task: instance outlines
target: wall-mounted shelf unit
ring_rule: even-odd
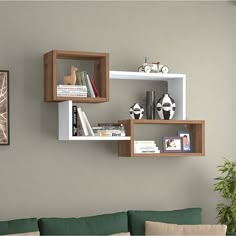
[[[143,80],[161,81],[159,82],[164,81],[168,83],[168,93],[174,98],[177,105],[177,108],[174,117],[174,119],[179,120],[185,120],[186,118],[186,75],[182,74],[172,74],[152,73],[138,72],[116,71],[110,71],[110,79],[132,80]]]
[[[94,141],[92,140],[103,141],[111,141],[126,140],[130,140],[130,137],[127,136],[123,137],[118,136],[110,137],[89,136],[72,136],[72,101],[70,100],[71,101],[66,101],[58,103],[58,113],[59,121],[58,119],[59,140],[77,141],[81,140]]]
[[[69,100],[73,100],[74,102],[87,103],[96,103],[107,102],[109,99],[109,54],[107,53],[88,52],[70,51],[56,50],[52,50],[44,55],[44,98],[45,102],[57,102]],[[98,90],[101,96],[93,98],[89,97],[83,98],[85,97],[67,97],[57,96],[58,74],[58,62],[61,60],[71,60],[85,62],[83,61],[88,61],[93,63],[93,78],[94,83]],[[67,75],[65,71],[65,75]]]
[[[124,125],[127,135],[131,137],[131,139],[127,141],[118,141],[118,155],[124,157],[175,157],[198,156],[205,156],[205,121],[201,120],[119,120],[119,123],[122,123]],[[172,153],[164,152],[152,154],[138,154],[134,153],[135,128],[138,125],[144,125],[167,126],[178,126],[181,130],[183,126],[187,130],[191,132],[192,136],[192,152],[180,152]],[[160,136],[159,139],[163,139]]]
[[[128,157],[172,157],[195,156],[205,156],[205,122],[202,120],[186,120],[186,76],[183,74],[172,74],[152,73],[138,72],[116,71],[109,71],[109,53],[80,52],[76,51],[70,51],[54,50],[44,54],[44,96],[46,102],[59,102],[58,106],[59,128],[59,140],[88,140],[114,140],[118,141],[118,155]],[[109,99],[109,79],[126,80],[166,82],[167,84],[167,91],[175,100],[177,107],[174,118],[173,120],[122,120],[118,121],[124,125],[126,134],[128,136],[122,137],[77,136],[72,136],[72,102],[77,103],[96,103],[107,102]],[[165,133],[171,126],[175,131],[177,126],[181,130],[184,126],[184,130],[191,132],[192,136],[192,148],[191,152],[164,152],[152,154],[142,154],[134,153],[134,144],[136,128],[142,125],[153,125],[157,128],[161,126]],[[81,97],[63,97],[57,96],[58,75],[60,60],[65,61],[73,65],[74,61],[83,61],[78,65],[82,65],[88,63],[93,64],[93,80],[101,96],[93,98],[89,97],[85,98]],[[162,139],[160,132],[158,136],[158,139]],[[63,70],[63,74],[65,77],[65,73]],[[148,131],[147,135],[151,135]]]

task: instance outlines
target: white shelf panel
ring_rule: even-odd
[[[162,82],[163,81],[168,83],[168,92],[174,99],[176,103],[176,110],[173,119],[178,120],[186,120],[186,75],[184,74],[172,74],[152,73],[138,72],[118,71],[110,71],[110,79],[131,80],[140,80],[144,81],[147,80],[158,81]]]
[[[73,141],[85,140],[90,141],[94,140],[101,141],[113,141],[126,140],[130,140],[130,137],[128,136],[116,136],[110,137],[90,136],[72,136],[72,101],[70,100],[68,101],[66,101],[58,103],[58,114],[59,121],[58,119],[59,140],[69,140]]]
[[[110,71],[110,79],[114,79],[137,80],[153,80],[166,81],[176,79],[181,79],[186,76],[183,74],[171,74],[153,73],[137,72],[121,71]]]
[[[80,140],[95,141],[115,141],[126,140],[130,140],[130,136],[121,137],[117,136],[119,137],[115,136],[117,137],[107,137],[91,136],[74,136],[69,139],[70,140],[75,140],[73,141]]]

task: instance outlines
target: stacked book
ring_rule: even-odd
[[[93,80],[91,79],[86,71],[76,71],[76,84],[74,85],[57,85],[57,96],[68,97],[100,97],[100,95],[96,86]]]
[[[147,140],[142,140],[138,141],[134,141],[134,153],[160,153],[160,151],[155,142],[156,141],[150,140],[151,141]]]
[[[98,123],[98,126],[96,126],[92,127],[93,133],[94,131],[95,136],[101,136],[105,137],[118,136],[125,136],[125,130],[123,124],[117,123]]]
[[[65,97],[69,96],[70,97],[87,97],[87,87],[83,85],[57,85],[57,96],[61,96]]]

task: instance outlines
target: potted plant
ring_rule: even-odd
[[[218,171],[221,175],[219,177],[214,179],[217,181],[214,185],[214,191],[215,191],[219,192],[221,196],[225,199],[224,203],[221,203],[217,204],[216,210],[218,214],[217,216],[219,220],[218,223],[225,224],[227,225],[227,233],[235,233],[236,235],[236,162],[228,160],[229,159],[224,159],[224,164],[217,167]]]

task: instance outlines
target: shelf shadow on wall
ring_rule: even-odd
[[[44,83],[43,52],[39,51],[37,52],[29,52],[24,54],[24,79],[23,77],[24,85],[24,109],[25,121],[27,124],[27,128],[28,132],[32,132],[34,136],[40,137],[44,139],[48,137],[55,139],[58,135],[58,126],[57,103],[44,103]]]

